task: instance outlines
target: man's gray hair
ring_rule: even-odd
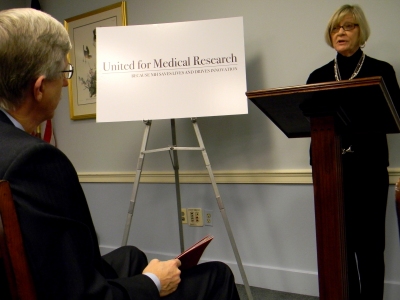
[[[33,9],[25,8],[0,11],[0,107],[7,109],[11,109],[19,107],[22,103],[24,95],[28,90],[29,86],[38,78],[43,75],[48,79],[55,79],[63,75],[59,72],[65,68],[65,58],[71,48],[71,44],[67,31],[61,23],[46,13]]]

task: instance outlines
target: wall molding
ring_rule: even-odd
[[[280,268],[268,266],[248,264],[244,263],[243,265],[248,281],[251,286],[286,292],[314,296],[318,296],[318,276],[316,271],[297,270],[285,268]],[[173,259],[176,255],[167,254],[162,252],[144,251],[149,262],[152,259],[156,258],[162,261]],[[234,275],[236,283],[243,284],[242,278],[236,262],[232,261],[222,261],[230,267]],[[100,249],[102,255],[106,254],[115,249],[115,247],[102,245]],[[200,259],[199,263],[203,263],[209,261],[214,261],[217,259],[205,258],[204,257]]]
[[[312,184],[312,176],[311,169],[297,170],[275,170],[247,171],[243,170],[237,171],[215,171],[214,176],[217,183],[238,184]],[[135,179],[135,172],[78,172],[80,183],[133,183]],[[172,172],[148,171],[150,172],[142,172],[140,180],[141,183],[175,183],[174,173]],[[180,171],[180,183],[210,183],[209,174],[205,171]],[[400,168],[391,168],[389,171],[389,178],[390,184],[395,184],[400,177]],[[359,175],[364,177],[364,174]]]
[[[243,266],[245,270],[248,281],[251,286],[286,292],[305,295],[315,296],[319,296],[318,285],[318,275],[316,271],[291,269],[287,268],[282,268],[270,266],[248,264],[244,263]],[[385,299],[397,299],[400,292],[400,282],[389,281],[385,281]],[[165,260],[172,259],[174,255],[150,251],[145,251],[149,261],[154,258]],[[240,272],[236,262],[230,261],[224,261],[230,267],[234,274],[236,283],[243,284]],[[102,255],[108,253],[117,247],[101,245],[100,250]],[[215,260],[213,259],[202,258],[199,263]]]

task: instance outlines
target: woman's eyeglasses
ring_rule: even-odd
[[[353,30],[357,25],[358,27],[358,24],[352,23],[346,23],[341,26],[339,26],[339,25],[332,28],[331,29],[331,33],[336,33],[340,31],[340,28],[343,28],[344,31],[349,31]]]

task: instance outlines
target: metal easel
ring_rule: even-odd
[[[199,129],[196,118],[191,119],[199,145],[199,147],[178,147],[177,144],[176,135],[175,120],[171,118],[172,146],[150,150],[146,150],[149,135],[152,121],[148,120],[143,121],[145,125],[145,129],[140,152],[136,169],[136,173],[125,227],[124,231],[122,244],[123,246],[127,244],[137,193],[144,160],[145,154],[166,151],[172,152],[173,156],[171,158],[174,170],[177,201],[177,210],[179,230],[181,252],[184,251],[183,231],[181,217],[181,200],[179,178],[179,168],[177,152],[179,150],[188,150],[201,151],[213,188],[218,206],[221,213],[230,242],[238,265],[248,298],[249,300],[253,300],[250,288],[242,263],[234,238],[228,219],[223,202],[220,195],[206,150]]]

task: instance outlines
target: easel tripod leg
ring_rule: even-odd
[[[185,251],[184,247],[183,226],[182,228],[181,206],[181,195],[180,191],[179,170],[179,166],[177,150],[173,150],[173,166],[175,178],[176,197],[177,199],[177,208],[178,224],[179,228],[180,246],[181,252]],[[174,119],[171,119],[171,124],[172,142],[174,147],[178,146],[177,145],[177,143],[175,121]]]
[[[139,183],[143,165],[146,147],[148,140],[150,130],[151,126],[151,121],[144,121],[145,125],[146,125],[143,137],[142,142],[140,153],[137,164],[136,172],[134,182],[132,193],[130,201],[126,223],[123,236],[122,245],[123,246],[127,245],[127,242],[131,225],[133,214]]]
[[[202,153],[205,164],[212,184],[216,198],[217,203],[219,207],[230,241],[241,275],[245,288],[247,296],[249,300],[253,300],[251,290],[243,266],[237,247],[229,222],[224,206],[223,202],[220,196],[218,188],[212,171],[210,162],[203,142],[197,122],[195,118],[193,118],[192,121],[199,145],[202,150]]]

